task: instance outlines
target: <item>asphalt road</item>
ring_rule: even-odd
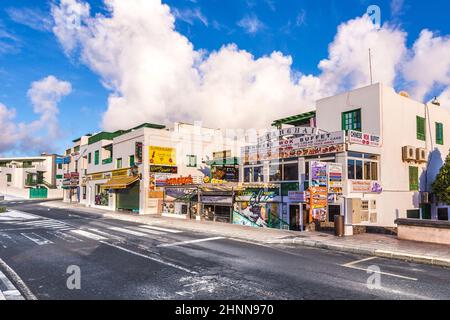
[[[303,247],[293,247],[276,245],[266,246],[217,237],[213,234],[198,233],[164,228],[163,224],[145,225],[103,218],[82,212],[49,208],[39,205],[38,201],[17,203],[3,202],[9,209],[31,214],[23,216],[19,213],[22,220],[0,221],[0,257],[15,272],[38,299],[281,299],[450,299],[450,270],[445,268]],[[66,284],[72,273],[67,273],[68,266],[79,266],[81,289],[69,289]]]

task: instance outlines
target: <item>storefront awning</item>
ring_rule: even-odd
[[[125,189],[130,185],[139,180],[139,176],[128,176],[126,177],[114,177],[101,186],[101,188],[106,189]]]

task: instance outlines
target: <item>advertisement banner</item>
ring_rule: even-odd
[[[343,181],[342,183],[343,168],[342,164],[334,163],[329,163],[328,166],[328,192],[332,194],[342,194],[343,192]]]
[[[299,191],[288,191],[288,194],[289,202],[304,202],[306,201],[305,192]]]
[[[172,167],[156,165],[151,165],[150,168],[150,172],[153,173],[161,173],[172,174],[176,174],[178,173],[178,169],[176,166]]]
[[[309,186],[312,187],[327,187],[328,180],[327,177],[327,162],[311,161],[310,163],[309,182]]]
[[[369,146],[378,147],[381,145],[381,140],[380,136],[375,135],[361,132],[357,131],[350,130],[348,134],[349,138],[349,143],[353,144],[357,144]]]
[[[380,183],[376,181],[358,180],[351,180],[350,183],[350,188],[351,192],[356,193],[381,193],[383,190]]]
[[[176,149],[174,148],[164,147],[154,146],[150,146],[149,149],[149,161],[151,165],[175,166],[176,166]]]

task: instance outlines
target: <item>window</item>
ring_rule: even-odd
[[[409,166],[409,183],[410,191],[418,191],[419,189],[419,182],[418,171],[418,167]]]
[[[91,164],[92,158],[92,154],[90,153],[88,153],[88,164]]]
[[[342,130],[350,130],[361,131],[362,127],[361,114],[361,109],[357,109],[359,110],[355,110],[347,112],[343,112],[342,115]]]
[[[437,212],[438,214],[438,220],[447,221],[449,220],[449,212],[448,208],[438,208]]]
[[[348,179],[353,180],[365,180],[378,181],[378,157],[375,155],[365,154],[350,152],[348,154],[349,158],[347,163],[347,167]],[[358,159],[350,159],[353,157]]]
[[[197,167],[197,156],[195,155],[187,155],[187,167]]]
[[[407,218],[410,219],[420,219],[420,210],[416,209],[412,209],[414,210],[407,210]]]
[[[134,155],[130,155],[129,158],[129,166],[132,167],[135,165],[135,157]]]
[[[299,180],[298,171],[298,162],[294,162],[296,163],[286,163],[284,164],[283,173],[283,181],[297,181]]]
[[[253,182],[263,182],[263,166],[253,167]]]
[[[282,168],[281,164],[270,164],[269,171],[269,180],[272,181],[281,181],[282,177],[281,173]]]
[[[425,125],[425,118],[423,118],[419,116],[417,116],[416,119],[416,127],[417,139],[425,141],[426,140]]]
[[[94,154],[94,164],[97,165],[99,164],[99,159],[100,161],[99,156],[99,150],[96,150]]]
[[[7,182],[12,182],[12,174],[6,174],[7,178]]]
[[[75,146],[74,148],[74,152],[79,152],[80,150],[80,146]]]
[[[63,165],[62,165],[60,162],[57,166],[58,169],[61,170],[62,170]]]
[[[252,171],[252,168],[251,167],[248,167],[244,168],[244,182],[251,182],[250,179]]]
[[[443,129],[443,124],[441,123],[436,123],[436,143],[442,145],[444,144]]]
[[[117,169],[121,169],[122,167],[122,158],[117,158],[116,161],[116,167]]]

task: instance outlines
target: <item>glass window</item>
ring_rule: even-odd
[[[134,155],[130,155],[129,158],[129,166],[132,167],[135,165],[135,157]]]
[[[443,124],[441,123],[436,123],[436,143],[442,145],[444,144],[443,129]]]
[[[8,174],[6,175],[7,177],[7,182],[12,182],[12,174]]]
[[[365,161],[364,164],[364,180],[371,180],[371,162]]]
[[[281,164],[270,164],[269,171],[269,180],[272,181],[281,181],[282,176],[281,175],[281,171],[282,169]]]
[[[61,170],[63,165],[61,163],[59,164],[58,165],[58,169]]]
[[[122,158],[117,158],[116,163],[116,167],[117,169],[121,169],[122,167]]]
[[[263,182],[264,178],[263,177],[263,166],[253,167],[253,182]]]
[[[96,150],[94,154],[94,164],[97,165],[99,164],[100,157],[99,156],[99,150]]]
[[[361,109],[357,109],[359,110],[355,110],[347,112],[343,112],[342,115],[342,130],[350,130],[361,131],[362,127],[361,122]]]
[[[378,163],[376,162],[370,162],[371,170],[371,180],[376,181],[378,180]]]
[[[197,156],[195,155],[187,155],[187,167],[197,167]]]
[[[355,178],[355,160],[349,159],[348,162],[347,170],[348,172],[348,179],[354,180]]]
[[[361,160],[356,160],[355,163],[355,179],[358,180],[362,180],[363,178],[363,161]]]
[[[245,167],[244,170],[244,182],[251,182],[250,179],[250,178],[252,174],[252,168],[250,167]]]
[[[425,118],[423,118],[419,116],[417,116],[416,119],[416,127],[417,139],[425,141],[426,140],[425,125]]]
[[[92,158],[92,154],[90,153],[88,153],[88,162],[90,165]]]
[[[283,171],[283,180],[286,181],[297,181],[299,180],[298,171],[298,163],[296,162],[294,163],[290,163],[284,164]]]

